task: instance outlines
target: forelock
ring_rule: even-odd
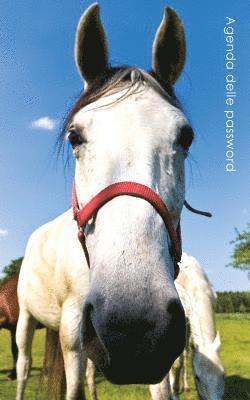
[[[180,104],[177,98],[176,98],[172,89],[168,83],[164,83],[153,71],[146,72],[138,68],[121,66],[121,67],[114,68],[110,67],[105,70],[103,74],[98,77],[81,92],[77,100],[69,112],[66,117],[61,131],[57,141],[58,151],[59,153],[63,145],[66,133],[73,118],[76,113],[86,106],[96,101],[102,97],[106,96],[113,92],[118,92],[125,88],[128,91],[115,101],[120,101],[126,98],[132,94],[140,90],[145,83],[151,87],[171,104],[178,108],[181,108]]]

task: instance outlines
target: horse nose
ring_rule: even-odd
[[[152,305],[148,308],[149,304],[139,307],[133,306],[127,302],[116,304],[112,302],[107,303],[101,295],[92,293],[88,296],[84,311],[84,342],[88,357],[92,359],[97,366],[103,373],[105,377],[114,383],[121,384],[142,383],[147,384],[159,382],[166,375],[175,359],[182,353],[185,343],[185,316],[181,303],[177,296],[170,297],[165,303],[160,305],[159,310]]]

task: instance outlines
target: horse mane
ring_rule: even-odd
[[[123,100],[140,89],[141,83],[145,82],[164,98],[171,104],[178,108],[181,108],[180,103],[175,95],[172,87],[167,83],[163,82],[157,74],[153,71],[146,72],[138,68],[125,66],[121,66],[119,67],[110,67],[108,68],[82,91],[75,103],[65,118],[61,131],[57,140],[58,152],[62,149],[66,133],[75,114],[84,107],[96,101],[100,98],[109,94],[114,90],[118,92],[125,88],[127,89],[126,93],[121,96],[116,102]]]

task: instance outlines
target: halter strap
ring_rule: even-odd
[[[150,203],[160,215],[164,222],[172,244],[172,254],[175,270],[175,278],[178,276],[179,270],[178,262],[180,262],[182,253],[181,244],[180,224],[178,224],[177,230],[175,230],[170,213],[166,205],[157,193],[149,187],[139,183],[126,181],[124,182],[118,182],[110,185],[101,191],[88,202],[84,207],[80,210],[76,192],[75,183],[73,183],[72,194],[73,215],[78,225],[78,237],[82,245],[89,266],[90,268],[90,262],[84,233],[84,229],[88,221],[97,213],[100,208],[115,197],[123,195],[127,195],[143,199]]]
[[[209,212],[203,211],[196,209],[193,207],[185,200],[184,203],[184,205],[189,211],[199,215],[205,216],[210,218],[211,216],[212,218],[212,214]]]

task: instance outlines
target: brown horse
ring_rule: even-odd
[[[9,375],[9,379],[16,379],[16,364],[18,352],[15,336],[16,334],[16,327],[19,314],[19,307],[17,295],[17,289],[18,275],[14,275],[5,282],[0,285],[0,329],[6,329],[10,331],[11,337],[11,347],[13,359],[13,367]]]
[[[18,350],[16,342],[16,328],[19,315],[19,308],[17,292],[18,275],[17,273],[0,285],[0,329],[6,329],[10,331],[11,337],[11,348],[13,360],[13,367],[8,377],[12,380],[16,379],[16,365],[18,353]],[[43,328],[42,324],[39,323],[36,328],[39,329]]]

